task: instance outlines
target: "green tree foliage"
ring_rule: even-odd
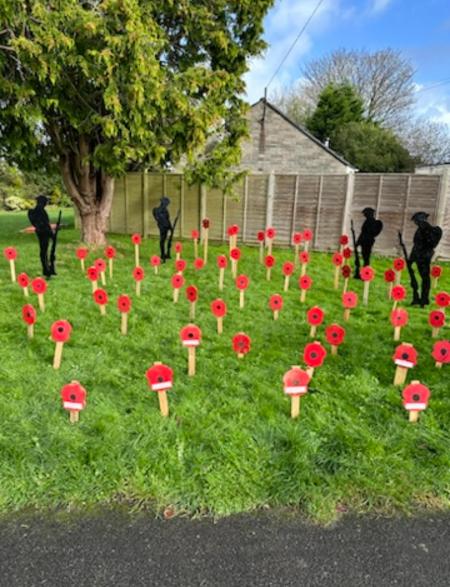
[[[337,85],[330,84],[321,92],[317,106],[312,115],[307,119],[306,124],[307,128],[318,138],[322,141],[332,136],[339,127],[351,122],[361,122],[363,119],[364,107],[363,102],[351,85]]]
[[[91,0],[32,0],[0,0],[0,155],[21,165],[41,165],[58,160],[67,192],[78,208],[82,222],[82,239],[102,245],[114,189],[114,178],[124,173],[130,160],[150,167],[174,164],[185,155],[192,178],[211,184],[227,185],[233,179],[230,167],[240,161],[239,141],[246,135],[245,104],[240,97],[244,89],[243,75],[249,58],[260,53],[265,45],[261,38],[263,19],[273,0]],[[211,148],[205,149],[212,134],[219,137]]]
[[[399,141],[392,131],[383,128],[371,122],[351,122],[336,129],[331,138],[331,147],[362,172],[408,172],[414,170],[415,161]]]

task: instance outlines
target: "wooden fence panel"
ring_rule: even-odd
[[[182,223],[181,212],[181,188],[182,176],[179,174],[166,174],[165,190],[165,194],[171,201],[169,208],[170,217],[172,222],[175,220],[176,215],[180,212],[180,215],[175,229],[174,238],[181,238]]]
[[[147,177],[147,184],[146,205],[149,211],[149,219],[148,226],[149,234],[153,236],[159,236],[159,231],[156,222],[153,216],[153,209],[160,205],[160,200],[164,193],[163,178],[163,174],[149,173]],[[173,207],[170,208],[171,216],[173,213]]]
[[[273,217],[272,226],[277,230],[276,243],[284,245],[289,245],[291,241],[291,230],[292,222],[289,221],[292,218],[294,207],[296,180],[296,175],[275,175],[275,191],[273,205]]]
[[[184,188],[183,221],[183,238],[191,238],[191,233],[194,228],[200,231],[201,220],[200,215],[200,186],[195,184],[190,185],[184,180]]]
[[[244,240],[248,243],[257,243],[257,232],[266,228],[267,193],[268,179],[268,175],[252,175],[248,177],[248,189],[247,216],[245,224],[245,229]]]
[[[143,230],[142,201],[142,178],[141,173],[130,173],[126,175],[127,209],[127,232],[131,234],[136,232],[142,234]]]
[[[339,246],[339,238],[341,234],[342,224],[342,215],[345,204],[346,188],[346,176],[328,175],[324,175],[321,198],[321,204],[318,211],[319,215],[317,238],[316,242],[318,247],[322,250],[336,250]]]
[[[115,185],[115,190],[109,222],[109,229],[111,232],[122,233],[127,233],[127,223],[126,202],[125,183],[126,177],[116,178]]]
[[[298,186],[297,203],[295,212],[295,216],[293,224],[294,231],[302,231],[305,229],[315,230],[316,218],[318,213],[318,209],[320,186],[320,176],[300,175],[298,178]]]
[[[216,189],[208,189],[207,193],[206,216],[210,219],[209,237],[211,240],[222,241],[223,237],[224,223],[224,205],[229,203],[225,201],[222,190]]]
[[[226,212],[224,221],[225,229],[225,233],[224,238],[228,240],[228,236],[226,230],[230,225],[236,224],[239,226],[240,230],[237,240],[242,242],[243,236],[242,236],[244,212],[244,183],[243,181],[235,186],[234,190],[235,194],[232,196],[226,198],[225,210]]]

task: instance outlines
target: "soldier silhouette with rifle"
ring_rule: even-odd
[[[408,255],[402,236],[402,232],[399,232],[399,241],[402,248],[410,277],[411,286],[413,290],[413,296],[412,305],[419,305],[422,307],[429,304],[429,294],[431,285],[430,270],[431,261],[436,247],[440,241],[442,236],[442,229],[438,226],[433,226],[427,221],[429,214],[425,212],[421,211],[415,213],[410,219],[418,226],[413,238],[413,247],[410,255]],[[421,290],[419,293],[419,286],[415,274],[413,266],[415,262],[421,279]]]
[[[354,277],[360,280],[360,262],[358,248],[360,246],[363,259],[364,266],[369,266],[372,249],[374,245],[376,237],[380,234],[383,228],[383,224],[382,221],[375,218],[375,209],[367,207],[362,210],[362,213],[366,219],[363,224],[358,238],[357,240],[352,219],[351,223],[351,229],[352,233],[355,257],[355,272]]]
[[[176,225],[179,217],[180,212],[179,210],[173,224],[171,223],[168,208],[170,204],[170,199],[164,195],[160,201],[160,205],[152,209],[152,211],[160,232],[160,243],[161,259],[164,264],[166,260],[171,258],[171,249],[172,241]]]
[[[39,195],[36,199],[36,207],[28,211],[28,217],[31,223],[35,228],[36,235],[39,241],[40,253],[40,258],[42,266],[42,271],[45,277],[49,280],[52,275],[56,275],[55,263],[56,259],[56,249],[57,237],[61,221],[61,211],[59,214],[58,221],[54,231],[53,231],[45,208],[50,200],[44,195]],[[50,240],[52,240],[52,246],[49,259],[48,251]]]

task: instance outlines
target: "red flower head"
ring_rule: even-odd
[[[283,381],[284,393],[288,395],[300,396],[306,394],[308,385],[310,381],[310,377],[307,372],[303,370],[298,367],[294,367],[286,372],[283,377]]]
[[[174,248],[176,253],[181,253],[182,251],[183,246],[181,242],[177,241],[176,243],[175,241]]]
[[[95,302],[99,305],[106,305],[108,302],[108,296],[106,291],[100,288],[97,288],[93,293],[93,297]]]
[[[182,275],[176,274],[172,276],[171,281],[173,289],[180,289],[184,284],[184,278]]]
[[[436,294],[435,299],[436,304],[440,307],[444,308],[450,305],[450,295],[446,292],[440,292]]]
[[[343,265],[341,269],[341,272],[344,279],[348,279],[351,275],[352,271],[352,268],[348,265]]]
[[[17,252],[15,248],[13,247],[6,247],[3,252],[4,252],[4,255],[7,260],[15,260],[17,257]]]
[[[271,227],[269,227],[268,229],[267,227],[265,234],[267,239],[269,239],[273,240],[275,237],[276,236],[276,232],[275,228]]]
[[[307,317],[308,323],[312,326],[318,326],[322,324],[324,319],[324,312],[320,307],[316,306],[311,308],[310,308],[307,313]]]
[[[177,272],[183,272],[186,268],[187,263],[186,262],[184,259],[180,259],[175,261],[175,268]]]
[[[227,307],[225,302],[221,299],[215,299],[211,304],[211,310],[215,317],[220,318],[218,317],[223,317],[226,315],[227,311]]]
[[[128,313],[131,309],[131,300],[129,296],[125,294],[123,294],[118,296],[117,302],[117,306],[120,313]]]
[[[98,271],[96,267],[94,266],[92,266],[88,268],[86,273],[89,280],[92,281],[97,281],[98,279]]]
[[[293,242],[296,246],[297,245],[301,244],[302,240],[302,233],[300,232],[295,232],[293,235]]]
[[[298,285],[299,283],[299,288],[303,290],[308,290],[311,288],[313,281],[311,277],[307,275],[304,275],[299,278]]]
[[[348,309],[352,309],[356,307],[358,303],[358,297],[356,293],[354,292],[349,291],[342,294],[342,301],[344,308]]]
[[[397,285],[393,287],[391,296],[394,301],[401,301],[405,299],[406,297],[406,288],[401,285]]]
[[[235,224],[228,227],[227,232],[228,236],[234,236],[238,234],[239,232],[239,226]]]
[[[150,262],[153,267],[159,266],[161,264],[161,260],[159,256],[158,255],[154,255],[150,258]]]
[[[194,229],[191,233],[191,237],[194,241],[195,240],[199,239],[200,235],[198,230]]]
[[[406,410],[422,411],[426,408],[431,394],[429,389],[425,385],[418,383],[413,383],[404,388],[402,393],[403,399],[403,405]]]
[[[198,290],[196,286],[192,285],[191,285],[186,288],[185,293],[186,297],[189,302],[196,302],[198,298]]]
[[[31,304],[27,304],[22,307],[22,317],[25,323],[29,325],[31,325],[35,324],[37,318],[36,315],[36,311],[32,305]]]
[[[320,367],[323,363],[327,354],[326,349],[322,346],[320,342],[314,342],[306,344],[304,351],[303,358],[306,365],[313,368]]]
[[[145,276],[145,273],[143,268],[139,266],[138,266],[133,269],[133,277],[136,282],[139,282],[143,280]]]
[[[249,279],[247,275],[242,274],[238,276],[237,277],[235,283],[236,283],[236,287],[241,290],[244,290],[248,288],[249,284]]]
[[[313,233],[311,230],[307,229],[306,228],[303,232],[303,240],[307,241],[311,241],[313,237]]]
[[[218,268],[226,268],[228,263],[227,257],[224,255],[218,255],[217,258],[217,264]]]
[[[165,391],[173,387],[173,370],[165,364],[155,364],[146,371],[146,375],[147,379],[149,385],[153,391]]]
[[[241,256],[241,252],[239,248],[232,248],[230,252],[230,256],[233,260],[237,261],[239,260]]]
[[[23,288],[28,287],[28,286],[30,282],[28,275],[25,273],[20,273],[17,277],[17,281],[19,285]]]
[[[140,245],[142,242],[142,238],[140,234],[136,233],[131,236],[131,240],[134,245]]]
[[[106,269],[106,264],[104,260],[100,258],[94,261],[94,265],[98,272],[101,273],[105,271]]]
[[[190,346],[198,346],[200,343],[202,334],[200,329],[197,325],[190,324],[180,329],[180,336],[183,346],[189,347]]]
[[[437,265],[433,265],[431,268],[431,275],[433,278],[437,278],[441,277],[442,273],[442,267]]]
[[[44,294],[47,290],[47,283],[43,278],[39,277],[36,278],[31,281],[31,286],[35,294]]]
[[[202,226],[204,229],[208,229],[210,226],[210,220],[208,218],[204,218],[202,221]]]
[[[116,257],[116,248],[110,245],[106,247],[104,252],[106,257],[109,259],[112,259]]]
[[[347,245],[349,241],[349,237],[347,235],[343,234],[340,238],[340,245],[344,246]]]
[[[272,268],[275,264],[276,260],[275,259],[272,255],[267,255],[265,258],[265,266],[268,268]]]
[[[196,258],[194,261],[194,268],[197,270],[201,270],[204,266],[204,262],[203,258]]]
[[[279,294],[274,294],[270,297],[269,302],[269,306],[273,312],[281,310],[283,306],[283,299],[281,295]]]
[[[399,344],[396,349],[393,357],[394,363],[398,366],[408,368],[414,367],[417,363],[417,351],[413,346],[404,344]]]
[[[445,315],[443,311],[439,310],[434,310],[430,312],[429,317],[429,324],[434,328],[440,328],[444,326],[445,324]]]
[[[80,247],[76,249],[76,254],[77,258],[81,260],[86,259],[86,258],[88,255],[88,249],[84,247]]]
[[[332,324],[327,326],[325,330],[326,337],[329,344],[335,346],[341,345],[344,341],[345,335],[345,329],[337,324]]]
[[[442,340],[444,341],[439,341],[434,344],[433,348],[432,355],[436,362],[443,363],[450,363],[450,340]]]
[[[373,280],[375,276],[375,272],[373,268],[369,266],[366,266],[360,269],[360,276],[363,281],[371,281]]]
[[[350,259],[352,256],[352,250],[348,247],[347,247],[343,249],[343,257],[346,259]]]
[[[54,342],[61,342],[65,343],[69,340],[72,328],[69,322],[65,320],[57,320],[52,324],[51,329],[51,336]]]
[[[287,261],[283,264],[282,268],[283,274],[286,276],[291,276],[294,271],[294,265],[292,262],[288,261]]]
[[[332,258],[332,262],[335,266],[340,267],[343,263],[343,256],[339,252],[335,252],[337,253],[334,253]]]
[[[409,316],[407,310],[399,308],[396,309],[392,311],[390,316],[391,324],[395,327],[402,327],[407,325],[409,318]]]
[[[80,384],[78,381],[74,381],[69,384],[63,386],[60,393],[63,404],[64,409],[75,411],[80,411],[86,407],[86,397],[87,393],[85,389]]]
[[[263,231],[258,231],[257,234],[257,239],[259,242],[263,242],[265,239],[265,232]]]
[[[251,340],[249,336],[242,332],[235,334],[232,340],[233,348],[234,351],[239,354],[247,354],[250,350],[251,344]]]
[[[406,265],[405,260],[402,258],[395,258],[393,262],[393,266],[395,270],[395,271],[400,272],[404,270]]]
[[[387,269],[384,274],[384,278],[385,282],[390,283],[394,282],[395,280],[395,272],[391,269]]]
[[[308,264],[310,259],[309,260],[309,255],[308,251],[303,251],[299,253],[299,260],[301,264]]]

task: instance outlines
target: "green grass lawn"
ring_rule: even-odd
[[[2,255],[0,266],[1,407],[0,412],[0,511],[6,512],[29,507],[76,507],[125,501],[160,508],[171,504],[177,512],[223,515],[266,507],[292,506],[314,520],[331,521],[342,511],[415,511],[420,507],[447,508],[450,501],[450,365],[437,370],[430,354],[433,345],[427,310],[410,308],[410,321],[401,338],[416,345],[420,361],[407,380],[418,379],[431,388],[430,404],[417,424],[410,424],[398,389],[393,386],[395,344],[389,317],[391,307],[382,273],[391,264],[389,259],[375,258],[376,280],[371,284],[370,305],[353,310],[345,342],[336,358],[329,354],[323,367],[315,371],[308,395],[302,398],[300,419],[290,419],[290,399],[283,394],[282,376],[292,365],[299,364],[309,333],[304,311],[316,303],[326,310],[326,323],[342,322],[341,293],[334,290],[331,255],[313,253],[309,272],[315,282],[305,305],[300,304],[296,275],[292,280],[279,321],[274,321],[267,304],[270,293],[283,293],[282,261],[293,258],[293,251],[275,249],[277,264],[268,283],[256,248],[244,247],[238,269],[251,277],[244,310],[239,310],[239,295],[227,269],[224,294],[219,295],[216,255],[227,247],[211,246],[209,265],[199,272],[192,269],[193,244],[185,241],[183,257],[189,261],[185,283],[198,285],[197,322],[204,336],[197,354],[197,376],[187,377],[187,351],[180,344],[179,329],[189,322],[189,306],[183,293],[175,306],[170,283],[174,263],[163,266],[156,277],[148,261],[151,254],[158,253],[157,240],[144,240],[141,256],[146,273],[141,299],[135,296],[131,274],[135,257],[129,237],[111,235],[111,242],[118,248],[114,281],[106,286],[110,299],[106,317],[101,317],[75,255],[78,233],[71,228],[61,231],[58,253],[58,277],[49,281],[45,314],[39,313],[33,340],[28,341],[20,310],[25,300],[20,286],[10,283],[9,265]],[[36,277],[40,270],[36,237],[18,232],[27,224],[24,213],[0,214],[0,249],[14,244],[20,252],[16,270]],[[145,372],[158,359],[174,368],[174,388],[169,392],[170,418],[161,418],[156,394],[148,389]],[[87,406],[76,425],[71,425],[59,399],[61,386],[77,378],[88,391]],[[51,323],[63,317],[74,326],[70,342],[65,345],[61,370],[52,369],[54,344],[49,338]],[[123,292],[133,296],[128,337],[121,336],[116,297]],[[231,336],[242,329],[252,337],[251,353],[239,361],[231,348]],[[209,302],[220,296],[229,304],[223,335],[218,335]],[[446,264],[440,288],[450,291],[450,266]],[[350,286],[362,296],[362,284],[354,281]],[[326,344],[323,327],[317,337]],[[91,261],[103,253],[90,253]],[[441,338],[448,337],[448,325]]]

